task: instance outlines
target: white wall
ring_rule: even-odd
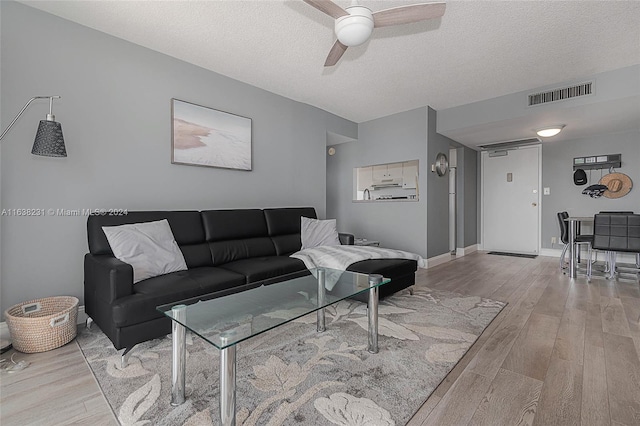
[[[57,159],[32,156],[30,152],[38,122],[47,112],[47,102],[34,103],[2,142],[0,203],[3,209],[33,208],[54,209],[125,208],[131,210],[314,206],[322,218],[325,214],[325,148],[327,131],[357,138],[357,125],[316,108],[296,102],[17,3],[1,1],[0,5],[2,72],[0,80],[2,123],[6,124],[28,99],[37,95],[61,95],[62,99],[54,104],[54,114],[62,124],[69,158]],[[86,217],[19,217],[3,216],[2,221],[1,310],[27,299],[66,294],[83,298],[83,256],[86,251]],[[251,118],[253,125],[253,171],[249,172],[170,164],[170,98],[176,98]]]

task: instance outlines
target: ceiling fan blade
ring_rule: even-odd
[[[446,3],[424,3],[397,7],[384,10],[373,13],[374,23],[374,27],[380,27],[389,26],[412,23],[443,16],[445,11]]]
[[[347,48],[347,46],[343,44],[338,40],[336,40],[328,55],[324,65],[326,67],[334,66],[344,54]]]
[[[332,1],[330,0],[302,0],[306,3],[332,17],[336,19],[340,17],[350,15],[344,9]]]

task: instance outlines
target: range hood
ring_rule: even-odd
[[[401,177],[398,177],[394,178],[386,178],[375,180],[373,184],[372,183],[372,188],[376,189],[378,188],[401,187],[403,183],[403,179]]]

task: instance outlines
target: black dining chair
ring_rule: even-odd
[[[612,213],[599,213],[594,216],[594,237],[593,248],[606,251],[609,265],[610,274],[609,278],[614,278],[616,271],[616,253],[621,252],[636,253],[636,266],[640,267],[640,214]]]
[[[561,240],[564,244],[563,250],[560,259],[560,270],[565,273],[564,261],[569,245],[569,222],[566,220],[569,216],[568,212],[564,211],[557,213],[557,215],[561,233]],[[590,280],[591,274],[591,269],[592,261],[591,263],[592,253],[593,235],[576,235],[575,244],[579,250],[580,245],[587,245],[588,257],[589,259],[587,263],[587,275]]]

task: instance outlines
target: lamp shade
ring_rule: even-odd
[[[41,120],[37,131],[33,147],[31,152],[35,155],[54,157],[67,157],[66,149],[62,131],[61,124],[55,121],[45,120]]]

